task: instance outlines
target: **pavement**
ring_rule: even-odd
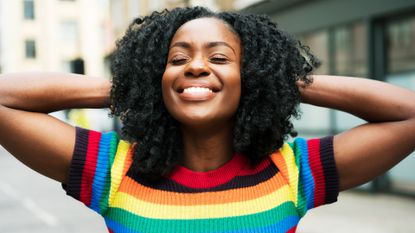
[[[60,184],[27,168],[0,147],[0,233],[92,233],[106,233],[105,224],[101,217],[85,207],[77,201],[67,196],[61,188]],[[310,210],[300,222],[297,233],[341,233],[345,232],[362,233],[415,233],[415,199],[398,196],[348,191],[340,194],[339,199],[337,203]]]
[[[333,204],[320,207],[309,211],[301,221],[297,230],[300,233],[384,233],[415,233],[415,198],[411,198],[393,195],[368,193],[368,192],[347,191],[340,194],[337,202]]]
[[[108,232],[101,217],[71,197],[65,195],[65,191],[61,188],[61,184],[53,180],[39,174],[26,167],[0,147],[0,233],[100,233],[104,233]]]

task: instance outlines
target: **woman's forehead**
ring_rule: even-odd
[[[214,41],[222,41],[230,44],[235,47],[240,47],[240,41],[238,37],[222,20],[215,18],[200,18],[189,21],[182,25],[176,32],[172,39],[171,44],[180,41],[191,43],[207,42]]]

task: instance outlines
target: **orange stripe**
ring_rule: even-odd
[[[280,151],[278,151],[274,153],[270,156],[271,158],[271,159],[277,167],[284,178],[287,182],[289,180],[289,176],[287,166],[283,156]]]
[[[283,177],[278,173],[270,179],[255,186],[248,187],[244,188],[221,191],[197,193],[179,193],[168,191],[153,189],[142,185],[126,176],[120,186],[119,191],[130,195],[138,199],[149,202],[168,205],[183,205],[187,206],[194,205],[217,204],[244,201],[255,199],[276,191],[278,189],[287,184]]]

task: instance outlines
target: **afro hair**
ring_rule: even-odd
[[[309,75],[319,63],[306,47],[293,37],[279,29],[268,17],[230,12],[215,13],[201,7],[177,8],[170,11],[154,12],[149,16],[135,19],[130,25],[125,34],[117,43],[117,48],[113,55],[111,70],[113,76],[111,94],[111,111],[113,115],[119,116],[123,124],[122,134],[125,139],[135,144],[133,163],[128,173],[132,177],[142,176],[152,179],[156,179],[169,173],[178,162],[183,152],[183,146],[180,125],[167,111],[162,99],[161,81],[166,65],[170,42],[179,27],[190,20],[206,17],[212,17],[222,20],[240,39],[243,53],[241,71],[241,97],[235,119],[233,134],[233,146],[234,152],[243,154],[249,158],[252,163],[258,162],[281,147],[289,135],[295,132],[291,121],[292,117],[299,117],[300,94],[297,81],[307,84],[312,82]]]

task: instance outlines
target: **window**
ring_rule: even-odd
[[[363,24],[359,22],[348,25],[336,27],[333,32],[334,46],[334,73],[339,75],[354,76],[364,77],[367,76],[367,36],[365,28]]]
[[[36,44],[34,40],[26,40],[25,43],[25,57],[29,59],[33,59],[36,58]]]
[[[34,20],[35,18],[35,17],[34,0],[24,0],[23,5],[24,3],[24,19],[27,20]]]
[[[332,74],[363,77],[367,76],[367,34],[365,26],[362,22],[358,22],[346,25],[340,25],[328,30],[323,30],[304,34],[299,37],[303,44],[309,46],[311,51],[322,63],[321,67],[314,72],[317,74]]]
[[[415,69],[415,16],[413,16],[391,21],[386,24],[386,32],[387,54],[388,73],[392,73],[414,71]]]
[[[81,58],[76,58],[78,59],[71,60],[70,63],[70,68],[72,73],[81,74],[85,74],[84,64],[84,60]]]

